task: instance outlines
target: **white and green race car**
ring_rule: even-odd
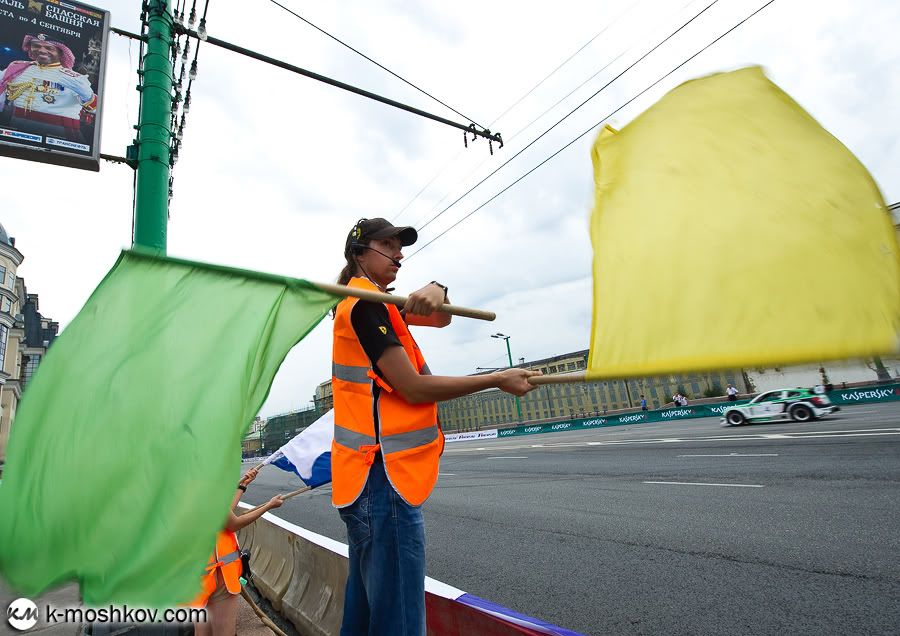
[[[790,419],[799,422],[805,422],[822,417],[840,410],[838,406],[833,405],[825,393],[814,389],[804,388],[789,388],[765,392],[755,397],[748,403],[727,408],[723,413],[722,425],[736,426],[750,422],[764,422]]]

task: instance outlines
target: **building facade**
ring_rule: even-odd
[[[38,295],[28,293],[23,279],[17,275],[17,270],[25,258],[15,245],[15,239],[9,236],[0,224],[0,465],[5,461],[7,443],[22,393],[57,335],[59,324],[40,314]]]
[[[261,436],[261,452],[267,455],[274,452],[288,441],[315,421],[320,417],[320,410],[315,408],[304,409],[270,417],[266,420]]]
[[[677,390],[690,399],[724,395],[724,390],[730,382],[742,393],[749,392],[747,377],[739,370],[729,371],[566,384],[543,385],[520,399],[523,423],[560,418],[600,415],[611,411],[640,407],[641,394],[646,399],[648,408],[659,408],[670,402]],[[439,403],[439,415],[443,429],[448,432],[517,424],[519,420],[514,397],[497,389],[490,389],[452,400]],[[515,367],[541,371],[545,375],[583,371],[587,368],[588,349],[520,364]]]
[[[10,239],[4,228],[0,225],[0,461],[4,461],[10,430],[22,392],[21,375],[21,357],[20,346],[25,337],[24,321],[21,311],[21,299],[24,295],[24,284],[17,276],[17,270],[25,258],[16,248],[14,239]]]
[[[333,398],[332,383],[331,378],[319,384],[316,389],[314,397],[314,403],[316,408],[323,414],[333,408],[334,401]]]
[[[261,417],[257,416],[252,422],[248,431],[242,441],[242,457],[253,457],[262,454],[262,436],[265,426],[265,422]]]
[[[48,349],[58,335],[59,324],[51,319],[43,316],[40,311],[38,294],[29,294],[23,284],[23,293],[25,300],[22,309],[24,327],[25,331],[22,352],[22,370],[21,375],[23,387],[27,385],[42,360]]]

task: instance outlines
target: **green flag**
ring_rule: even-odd
[[[190,600],[199,589],[201,575],[224,521],[239,476],[241,439],[268,394],[273,377],[289,350],[316,326],[338,299],[303,281],[130,252],[124,252],[82,310],[53,345],[29,385],[11,430],[6,468],[0,491],[0,572],[18,592],[31,596],[65,580],[79,580],[83,599],[87,604],[126,603],[165,608]]]

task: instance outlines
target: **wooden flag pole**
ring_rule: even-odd
[[[313,488],[306,486],[281,496],[283,500],[286,500],[308,491]],[[246,511],[244,514],[255,511],[266,504],[260,504]]]
[[[575,372],[577,373],[557,374],[553,375],[537,376],[527,378],[528,382],[533,385],[561,384],[586,382],[586,372]]]
[[[289,499],[307,491],[311,490],[311,486],[306,486],[286,494],[281,496],[283,500]]]
[[[315,286],[324,292],[345,297],[355,297],[360,299],[374,302],[389,303],[402,307],[407,301],[407,297],[401,296],[341,285],[311,282]],[[497,315],[493,312],[480,310],[447,304],[443,304],[437,311],[459,316],[489,321],[495,320]]]

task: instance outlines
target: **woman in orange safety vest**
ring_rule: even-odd
[[[253,467],[241,478],[229,512],[225,527],[217,535],[215,548],[210,558],[201,582],[202,586],[200,593],[190,602],[191,607],[207,609],[207,622],[194,623],[194,632],[196,636],[235,636],[236,630],[238,599],[241,589],[240,579],[242,572],[241,556],[236,532],[253,522],[269,510],[280,507],[284,500],[278,494],[265,504],[238,516],[233,512],[250,482],[257,476],[258,468]]]
[[[534,388],[526,379],[539,373],[517,368],[478,376],[454,377],[432,375],[408,325],[443,327],[450,323],[450,314],[435,312],[447,299],[447,288],[436,281],[409,295],[402,311],[395,305],[345,298],[335,309],[332,376],[335,424],[331,456],[333,505],[338,508],[347,527],[350,558],[341,635],[390,634],[394,636],[425,636],[425,548],[424,523],[420,506],[427,500],[437,480],[444,439],[437,418],[437,403],[492,387],[521,396]],[[394,227],[385,219],[360,219],[347,237],[344,254],[346,263],[337,283],[385,293],[401,268],[402,248],[416,242],[417,232],[411,227]]]

